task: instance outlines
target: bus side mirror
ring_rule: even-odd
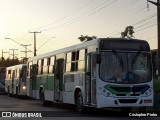
[[[101,63],[101,56],[102,55],[98,54],[96,56],[96,63],[99,64]]]

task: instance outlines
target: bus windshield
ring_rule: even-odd
[[[152,72],[151,61],[151,57],[149,53],[145,53],[140,51],[138,52],[125,52],[112,51],[108,52],[100,52],[101,58],[99,73],[100,78],[104,81],[115,83],[119,83],[128,84],[132,83],[133,84],[142,83],[150,81],[152,78]]]

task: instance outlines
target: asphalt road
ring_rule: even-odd
[[[22,120],[22,117],[27,120],[28,119],[32,120],[36,119],[44,120],[49,120],[54,118],[54,120],[86,120],[84,119],[91,120],[107,120],[105,119],[114,120],[118,120],[139,119],[139,118],[147,120],[146,119],[152,120],[150,119],[159,119],[159,117],[143,117],[133,116],[133,114],[132,113],[128,114],[121,113],[120,111],[105,110],[93,109],[94,108],[87,109],[86,113],[82,114],[75,111],[75,106],[66,104],[53,104],[51,103],[46,106],[42,106],[38,100],[28,99],[20,99],[13,97],[9,97],[6,95],[0,95],[0,115],[2,120],[9,119]],[[6,116],[10,115],[12,116],[11,118],[7,117],[3,117],[1,116]],[[8,112],[10,113],[5,113]]]

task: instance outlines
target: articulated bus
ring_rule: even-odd
[[[80,112],[84,110],[85,106],[99,108],[105,108],[109,107],[114,108],[122,108],[142,107],[153,106],[153,90],[152,67],[151,56],[149,44],[144,40],[121,38],[99,38],[92,40],[88,41],[69,47],[54,51],[44,54],[29,58],[28,65],[28,78],[27,78],[29,86],[28,91],[28,95],[33,98],[39,99],[43,105],[48,101],[67,103],[71,104],[75,104]]]
[[[6,73],[5,86],[5,90],[8,94],[9,96],[16,95],[17,97],[22,96],[27,96],[27,64],[21,64],[12,66],[6,68]]]

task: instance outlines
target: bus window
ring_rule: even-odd
[[[79,60],[84,60],[85,58],[85,49],[83,49],[79,51]]]
[[[7,78],[10,79],[11,79],[11,70],[8,70],[7,73]]]
[[[83,49],[79,51],[78,56],[79,54],[78,60],[79,58],[78,63],[78,71],[84,71],[85,67],[85,49]]]
[[[43,74],[43,69],[44,63],[44,59],[42,59],[41,62],[41,72],[40,70],[41,74]]]
[[[78,61],[78,71],[84,71],[85,65],[85,64],[84,60],[80,60],[82,61]]]
[[[20,73],[20,69],[18,68],[16,71],[16,78],[20,78],[20,74],[18,73]]]
[[[28,68],[27,75],[30,76],[30,68],[32,64],[32,62],[29,62],[28,64]]]
[[[27,74],[26,75],[27,67],[23,67],[21,71],[22,82],[26,82]]]
[[[48,69],[47,60],[49,59],[45,58],[44,60],[43,69],[43,74],[47,74],[48,73]]]
[[[38,75],[42,74],[41,73],[41,60],[38,60]]]
[[[52,57],[48,59],[49,70],[49,74],[55,73],[54,72],[54,67],[55,57],[53,55]]]
[[[70,72],[71,70],[71,63],[66,63],[66,72]]]
[[[70,72],[71,70],[71,53],[67,53],[66,56],[67,54],[66,59],[67,57],[66,64],[66,72]],[[73,59],[73,58],[72,57],[72,59]],[[72,66],[73,66],[73,65],[72,64]]]

